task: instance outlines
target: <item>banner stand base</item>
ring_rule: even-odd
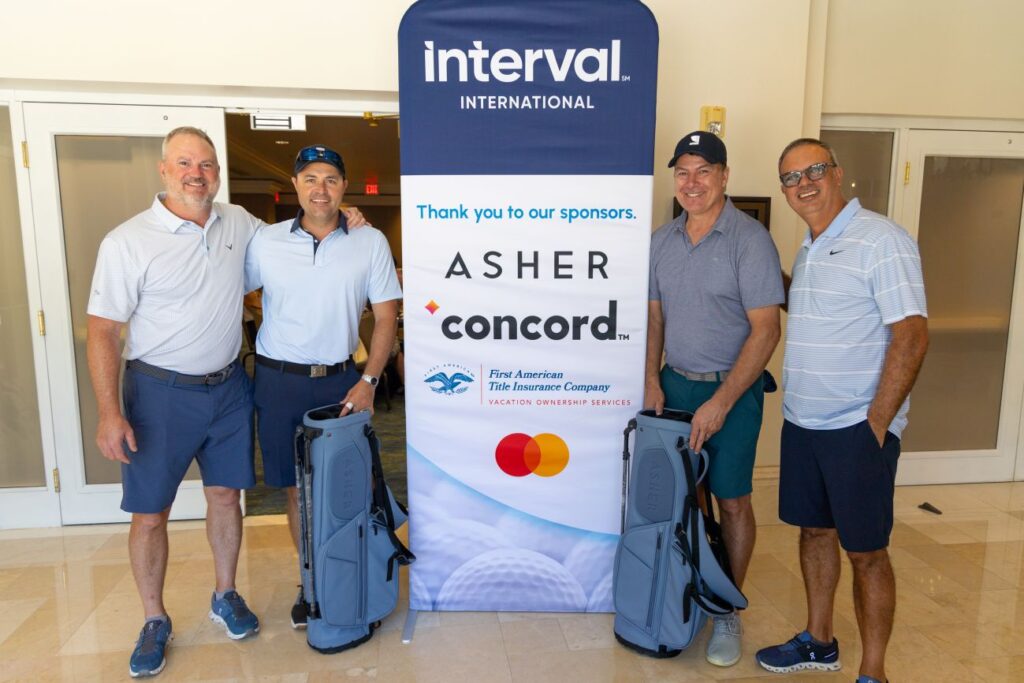
[[[403,644],[408,644],[412,641],[415,629],[417,619],[418,611],[410,609],[407,614],[404,626],[403,628],[401,640]]]

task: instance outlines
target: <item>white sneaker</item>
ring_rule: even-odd
[[[713,618],[713,633],[708,642],[706,653],[706,660],[715,666],[728,667],[737,663],[741,657],[742,648],[741,643],[742,627],[738,613],[734,613]]]

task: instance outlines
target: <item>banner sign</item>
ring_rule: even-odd
[[[657,24],[648,9],[636,0],[420,0],[407,11],[399,32],[404,300],[408,469],[412,548],[418,558],[410,573],[411,608],[422,610],[611,611],[611,568],[620,524],[622,429],[642,404],[658,47]]]

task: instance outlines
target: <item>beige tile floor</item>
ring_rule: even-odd
[[[282,517],[247,518],[238,586],[264,624],[258,638],[232,643],[206,619],[213,568],[201,522],[173,523],[166,600],[177,633],[161,680],[351,681],[589,681],[779,681],[785,678],[759,670],[751,655],[759,647],[787,639],[804,624],[804,597],[799,572],[795,531],[776,520],[776,483],[758,480],[754,491],[760,533],[746,589],[752,607],[743,615],[746,632],[743,661],[730,669],[718,669],[703,662],[705,634],[692,649],[671,660],[655,660],[633,654],[614,642],[610,615],[495,613],[420,613],[412,644],[400,643],[406,609],[397,610],[372,640],[351,651],[327,656],[313,652],[287,622],[295,591],[296,560]],[[1024,572],[1024,483],[899,488],[892,551],[898,586],[897,621],[887,662],[893,682],[1024,681],[1024,600],[1019,589]],[[122,524],[48,530],[0,532],[0,680],[127,681],[127,660],[142,617],[126,556],[127,529]],[[802,674],[790,677],[798,681],[853,681],[860,653],[846,565],[837,602],[836,628],[846,669],[836,674]],[[927,500],[945,512],[941,517],[919,510],[916,505]]]

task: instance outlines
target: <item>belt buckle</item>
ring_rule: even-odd
[[[327,374],[327,365],[311,365],[310,368],[309,378],[316,378],[325,377]]]
[[[222,370],[214,373],[210,373],[204,376],[204,385],[216,385],[222,383],[226,379],[228,374],[226,370]]]

